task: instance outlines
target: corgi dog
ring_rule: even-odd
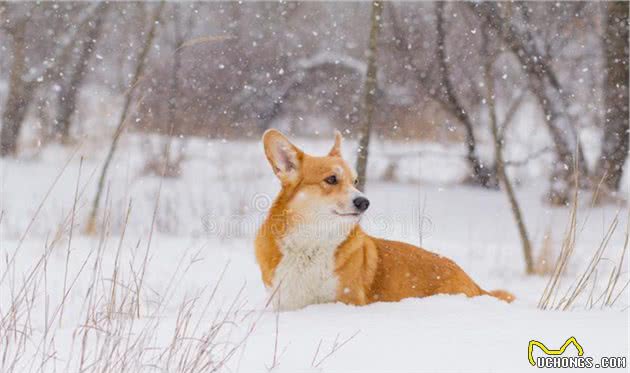
[[[326,156],[319,157],[308,155],[290,142],[281,132],[271,129],[263,134],[264,153],[281,184],[281,190],[271,206],[255,240],[255,252],[265,286],[271,291],[274,308],[281,310],[292,310],[319,303],[338,302],[354,305],[363,305],[380,301],[398,301],[404,298],[430,296],[436,294],[464,294],[470,297],[487,294],[510,303],[514,298],[510,293],[500,290],[488,292],[483,290],[453,261],[413,245],[373,237],[365,233],[359,225],[360,219],[371,203],[356,187],[356,174],[341,156],[342,135],[337,130],[333,147]]]

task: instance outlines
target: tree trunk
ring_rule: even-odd
[[[69,141],[70,128],[72,120],[72,116],[76,109],[76,101],[81,86],[86,75],[85,72],[89,61],[95,50],[95,44],[100,35],[107,11],[108,5],[104,2],[98,5],[92,20],[88,25],[89,29],[82,41],[82,46],[77,58],[69,73],[70,77],[62,86],[57,98],[58,104],[58,108],[55,123],[55,134],[60,137],[63,144]]]
[[[605,73],[605,113],[604,134],[602,140],[602,149],[597,168],[596,183],[603,181],[602,184],[610,193],[619,189],[624,165],[628,156],[629,142],[629,117],[628,102],[629,76],[628,63],[629,59],[628,24],[629,3],[624,1],[607,3],[607,20],[604,39],[605,59],[606,68]]]
[[[499,181],[506,193],[514,219],[516,223],[520,238],[525,262],[525,270],[527,274],[534,274],[534,264],[531,243],[519,204],[511,182],[507,175],[503,155],[504,135],[506,122],[503,127],[503,131],[499,129],[496,107],[495,81],[493,71],[493,66],[495,59],[495,55],[489,50],[487,29],[484,24],[483,37],[483,50],[485,57],[484,72],[487,90],[487,101],[493,139],[496,165],[496,171]]]
[[[180,47],[184,44],[184,39],[180,27],[180,5],[174,2],[172,19],[174,30],[174,39],[175,51],[173,55],[173,63],[171,67],[171,71],[168,106],[168,123],[164,133],[164,142],[160,156],[160,164],[167,174],[172,175],[176,174],[175,170],[168,170],[169,165],[175,165],[175,162],[171,162],[170,155],[170,149],[177,116],[178,103],[177,98],[179,90],[179,72],[181,65],[181,60]]]
[[[365,84],[364,89],[364,101],[363,105],[364,121],[359,134],[359,145],[356,164],[358,179],[357,188],[362,191],[365,189],[366,176],[370,137],[376,98],[377,82],[377,67],[376,63],[378,38],[380,27],[383,4],[378,1],[373,1],[372,6],[371,21],[369,41],[367,52],[367,67]]]
[[[53,56],[44,59],[55,63],[37,68],[27,64],[27,60],[32,63],[36,60],[25,55],[29,48],[26,44],[26,30],[28,25],[33,25],[30,23],[32,7],[25,18],[17,21],[13,27],[5,28],[13,39],[13,61],[9,81],[9,92],[2,116],[2,128],[0,132],[0,157],[16,154],[18,141],[22,126],[28,110],[29,105],[33,98],[36,88],[40,84],[36,77],[46,78],[52,76],[58,76],[60,67],[72,51],[81,30],[86,22],[92,19],[93,15],[90,11],[76,23],[78,27],[71,29],[56,38],[61,41]],[[43,70],[36,75],[32,70],[38,73],[39,69]]]
[[[476,143],[472,121],[467,112],[458,98],[450,79],[449,62],[446,53],[446,32],[444,28],[444,2],[436,2],[436,18],[437,40],[436,42],[437,52],[436,51],[441,77],[443,96],[442,102],[444,107],[463,125],[466,133],[465,142],[467,150],[467,160],[472,173],[471,177],[474,183],[486,187],[497,188],[497,182],[493,168],[485,166],[480,160],[477,154]]]
[[[13,40],[13,61],[11,67],[8,96],[2,116],[2,127],[0,133],[0,157],[13,156],[17,153],[17,145],[23,122],[34,93],[35,86],[33,82],[25,81],[24,76],[27,71],[26,57],[25,55],[26,47],[25,34],[27,21],[26,20],[17,24],[11,33]]]
[[[158,6],[153,16],[150,21],[150,27],[143,46],[138,58],[132,78],[129,84],[129,88],[125,93],[125,100],[110,147],[100,174],[96,194],[92,204],[92,208],[85,229],[86,234],[96,234],[96,222],[101,196],[104,188],[107,172],[116,150],[119,139],[122,134],[131,103],[136,86],[143,73],[147,57],[151,49],[161,15],[165,3],[163,0]]]

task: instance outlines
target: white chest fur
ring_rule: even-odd
[[[273,302],[275,309],[286,310],[298,309],[312,304],[332,302],[336,300],[338,280],[335,271],[335,254],[337,247],[347,238],[347,233],[342,229],[334,233],[321,231],[315,227],[311,228],[302,226],[284,236],[278,243],[279,248],[283,256],[275,270],[272,291],[276,291]]]

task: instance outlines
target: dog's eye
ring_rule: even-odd
[[[332,175],[328,177],[323,180],[328,184],[332,185],[336,185],[338,182],[336,175]]]
[[[353,182],[353,183],[355,186],[358,185],[358,179],[355,179]]]

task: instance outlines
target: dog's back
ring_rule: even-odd
[[[456,264],[451,260],[442,256],[408,244],[400,242],[372,238],[377,246],[379,258],[379,266],[370,292],[372,301],[396,301],[409,297],[422,297],[440,293],[449,294],[457,294],[462,293],[468,296],[476,296],[485,294],[482,289]]]

